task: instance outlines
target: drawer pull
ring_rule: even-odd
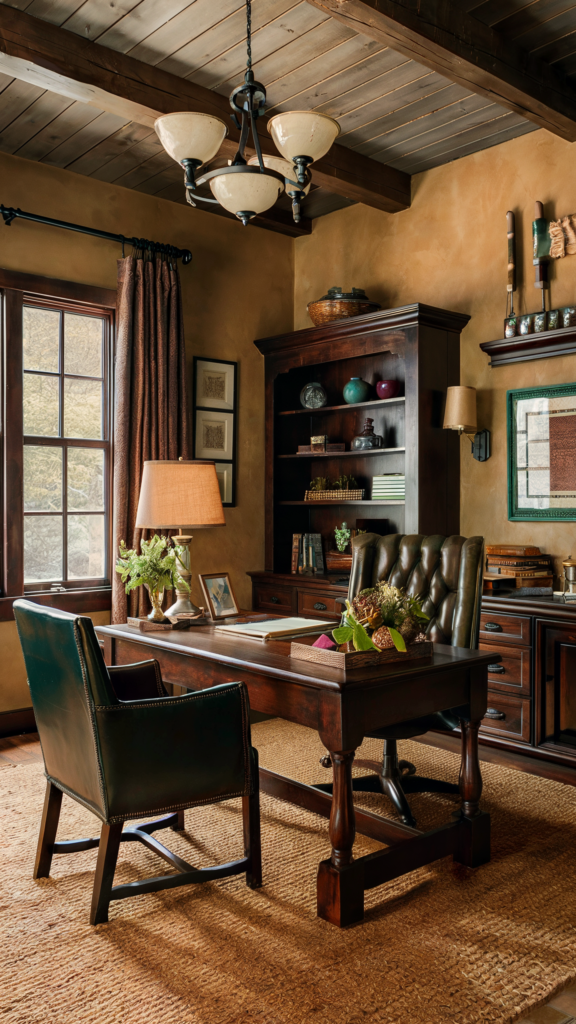
[[[494,708],[488,708],[484,717],[489,719],[498,720],[504,720],[506,716],[504,715],[506,714]]]
[[[319,601],[313,605],[314,609],[319,611],[323,611],[327,609],[327,605]]]
[[[484,625],[484,630],[492,632],[502,632],[502,627],[499,623],[487,622]]]
[[[505,669],[502,665],[498,664],[492,664],[488,666],[488,672],[495,674],[505,674]]]
[[[280,603],[280,598],[276,596],[272,596],[269,598],[270,602],[275,604]]]

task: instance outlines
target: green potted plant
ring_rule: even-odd
[[[133,549],[127,549],[124,541],[120,541],[119,556],[115,569],[120,575],[127,593],[142,585],[148,590],[153,611],[147,616],[150,621],[158,623],[169,622],[161,608],[165,589],[171,590],[175,587],[190,592],[190,586],[180,573],[179,566],[185,553],[182,546],[163,536],[154,535],[150,540],[141,540],[141,554]]]

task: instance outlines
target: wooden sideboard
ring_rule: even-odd
[[[557,764],[576,768],[576,604],[546,597],[485,597],[482,602],[479,648],[500,655],[501,661],[489,669],[489,709],[480,729],[483,743]],[[250,573],[253,590],[253,609],[262,611],[325,618],[328,626],[339,619],[342,607],[340,599],[347,597],[348,579],[344,576],[311,577],[262,571]]]

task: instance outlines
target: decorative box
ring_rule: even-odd
[[[306,661],[346,670],[369,667],[389,663],[405,662],[410,660],[430,657],[433,653],[433,642],[426,640],[408,644],[406,652],[398,652],[395,647],[382,651],[362,651],[342,652],[338,650],[320,648],[300,642],[292,641],[291,646],[291,657]]]
[[[363,500],[365,491],[363,489],[349,490],[338,490],[305,491],[304,501],[318,501],[358,501]]]
[[[327,435],[318,435],[310,438],[310,448],[312,453],[324,453],[326,450],[327,439]]]

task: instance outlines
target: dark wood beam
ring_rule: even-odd
[[[230,119],[231,110],[226,97],[130,57],[99,45],[2,3],[0,7],[0,71],[52,91],[151,126],[159,114],[187,110],[214,114],[229,124],[229,135],[218,155],[230,158],[237,151],[238,133]],[[313,179],[316,184],[344,197],[389,212],[397,212],[410,206],[410,176],[341,146],[335,145],[326,157],[313,166]],[[260,121],[262,148],[265,153],[278,154],[263,124],[264,118]]]
[[[506,109],[515,111],[534,123],[570,142],[576,141],[576,91],[569,81],[550,65],[525,51],[496,31],[473,17],[455,0],[365,0],[307,0],[314,6],[336,18],[351,28],[409,57],[454,82],[490,99]]]

